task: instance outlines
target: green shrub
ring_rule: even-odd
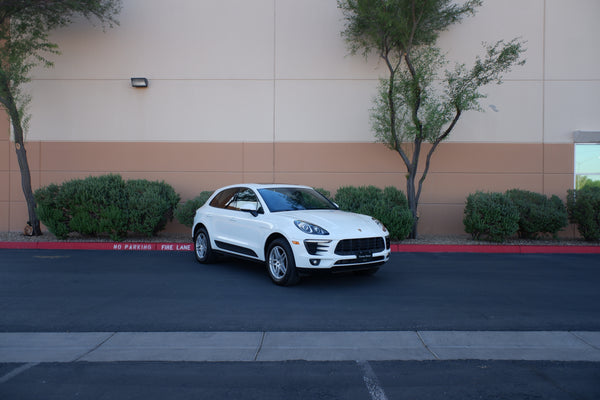
[[[127,190],[129,221],[129,230],[133,232],[149,236],[154,235],[165,228],[167,222],[173,219],[174,211],[180,201],[180,196],[176,193],[172,187],[164,182],[152,182],[145,180],[129,180],[127,183]]]
[[[51,184],[46,187],[41,188],[36,191],[34,196],[37,204],[36,212],[39,218],[47,227],[47,228],[59,238],[65,238],[69,232],[69,215],[67,210],[65,209],[66,205],[60,198],[60,187],[55,184]]]
[[[196,211],[199,208],[206,202],[213,192],[209,191],[202,191],[198,196],[185,202],[178,205],[175,211],[175,216],[178,221],[182,224],[190,228],[192,227]]]
[[[65,209],[69,211],[69,232],[78,232],[82,234],[94,236],[106,232],[113,240],[118,240],[127,234],[127,201],[125,193],[125,183],[119,175],[105,175],[96,177],[92,176],[84,179],[78,179],[66,182],[61,185],[59,198]]]
[[[151,235],[164,228],[168,219],[172,219],[172,212],[180,198],[170,186],[163,182],[152,182],[141,180],[124,181],[120,176],[113,174],[68,181],[59,186],[53,184],[37,190],[34,195],[37,203],[37,212],[40,219],[56,237],[64,239],[70,232],[77,232],[84,235],[93,236],[107,234],[114,240],[120,240],[127,235],[127,231]]]
[[[394,187],[387,187],[383,190],[373,186],[354,187],[350,186],[338,188],[335,197],[335,201],[342,210],[368,215],[372,216],[382,222],[388,230],[392,239],[401,240],[407,237],[411,230],[413,221],[412,214],[409,209],[407,200],[405,196],[401,191]]]
[[[577,190],[569,190],[567,198],[567,208],[570,221],[577,224],[578,230],[582,237],[588,241],[600,241],[600,187],[592,185],[587,185],[582,188]]]
[[[486,239],[495,242],[502,242],[517,232],[519,228],[519,213],[517,208],[506,194],[498,193],[486,193],[477,191],[475,194],[470,194],[467,199],[465,208],[463,221],[466,232],[471,234],[474,239],[479,240]]]
[[[514,189],[506,192],[506,194],[517,208],[519,212],[519,222],[518,237],[526,239],[537,239],[541,235],[550,235],[556,238],[558,231],[566,227],[568,223],[567,216],[567,211],[565,206],[561,199],[554,195],[549,198],[545,195],[525,190]]]

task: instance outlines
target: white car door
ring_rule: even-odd
[[[265,221],[265,215],[257,196],[252,189],[246,188],[242,188],[236,195],[234,207],[236,211],[231,213],[229,218],[228,229],[234,232],[235,240],[234,244],[244,249],[244,254],[264,260],[264,250],[263,248],[265,239],[271,230],[270,224]]]
[[[224,190],[213,199],[210,204],[210,211],[205,214],[206,221],[205,222],[214,247],[219,248],[223,248],[222,245],[235,240],[232,230],[230,226],[231,222],[230,219],[235,215],[234,210],[230,209],[230,205],[234,200],[239,188],[230,188]]]
[[[269,231],[269,225],[264,222],[264,214],[259,212],[262,208],[255,193],[249,188],[240,187],[225,190],[222,195],[218,195],[216,199],[211,204],[214,208],[209,217],[211,227],[209,231],[216,249],[260,259],[264,259],[262,244]]]

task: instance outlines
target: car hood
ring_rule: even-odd
[[[282,217],[292,220],[300,220],[317,225],[325,229],[332,235],[336,236],[341,235],[359,238],[366,237],[380,236],[385,233],[375,221],[370,216],[337,210],[303,210],[299,211],[289,211],[275,213]]]

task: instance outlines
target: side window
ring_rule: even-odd
[[[234,202],[236,193],[239,191],[239,188],[231,188],[222,191],[214,197],[210,203],[210,206],[218,208],[232,208],[232,203]]]
[[[235,208],[239,210],[250,210],[259,211],[260,205],[257,197],[253,190],[246,188],[241,188],[239,192],[237,193],[235,201]]]

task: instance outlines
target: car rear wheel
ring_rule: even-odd
[[[209,234],[203,226],[197,230],[194,240],[194,251],[196,260],[201,263],[209,263],[214,262],[216,257],[211,247]]]
[[[269,245],[267,253],[267,270],[271,279],[275,284],[283,286],[290,286],[299,282],[299,276],[295,264],[293,253],[288,243],[285,239],[280,238],[275,240]]]

